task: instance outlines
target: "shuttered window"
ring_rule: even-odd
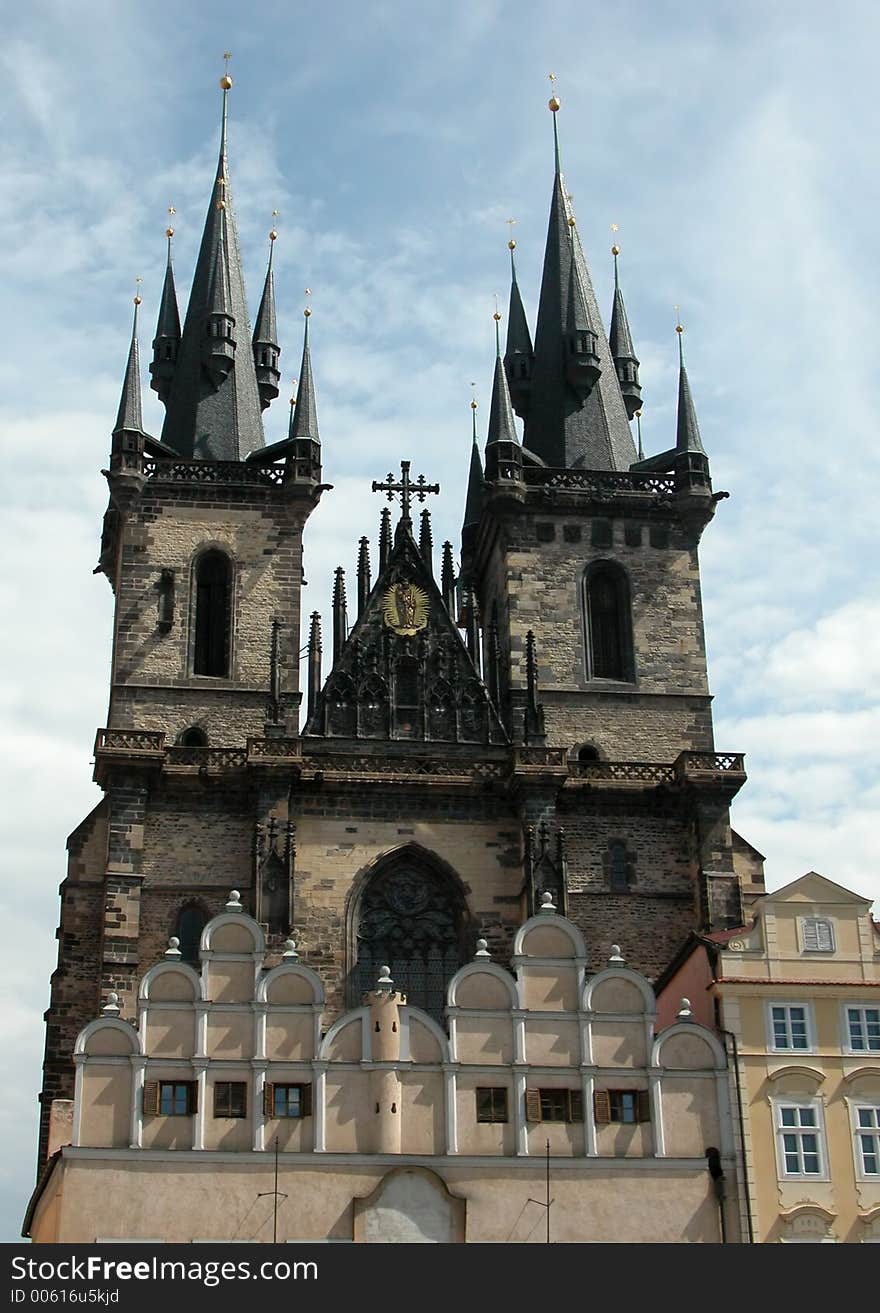
[[[480,1123],[504,1123],[508,1122],[507,1099],[507,1089],[503,1087],[477,1087],[476,1092],[476,1120]]]
[[[528,1122],[583,1122],[583,1102],[581,1090],[543,1088],[526,1090],[526,1117]]]
[[[215,1082],[214,1087],[214,1118],[245,1118],[247,1110],[247,1087],[246,1082]]]
[[[263,1101],[263,1112],[266,1117],[279,1118],[302,1118],[312,1115],[312,1084],[272,1083],[267,1082],[264,1086]]]
[[[650,1102],[648,1090],[599,1090],[594,1092],[594,1119],[597,1124],[621,1123],[632,1124],[650,1122]]]
[[[198,1101],[198,1088],[196,1081],[148,1081],[144,1083],[143,1096],[143,1114],[149,1116],[187,1116],[197,1111]]]
[[[804,918],[801,923],[802,933],[802,947],[804,952],[833,952],[835,947],[833,925],[830,920],[819,918]]]

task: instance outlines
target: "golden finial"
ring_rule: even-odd
[[[620,248],[616,241],[615,241],[611,249],[612,255],[616,258],[620,253]],[[618,230],[618,223],[611,223],[610,230],[615,234]]]
[[[552,113],[556,113],[560,108],[560,101],[555,93],[556,87],[555,85],[557,80],[555,73],[551,72],[548,75],[551,85],[552,94],[548,102],[548,107]]]
[[[277,230],[273,222],[273,225],[269,233],[269,240],[274,243],[277,240],[278,234]],[[280,212],[277,208],[272,211],[272,216],[273,220],[278,218]]]
[[[165,233],[166,237],[170,240],[174,235],[174,229],[169,222],[169,226],[166,228]],[[175,208],[173,205],[169,205],[167,212],[169,216],[169,220],[176,212]]]
[[[136,277],[136,290],[134,298],[134,305],[139,306],[142,302],[139,292],[139,287],[143,280],[142,277]]]
[[[290,406],[294,407],[296,399],[296,395],[297,379],[292,377],[291,382],[291,389]]]
[[[517,222],[515,218],[508,218],[507,223],[509,225],[510,235],[508,243],[508,247],[511,251],[515,250],[517,244],[513,236],[512,228]]]
[[[501,315],[498,308],[499,301],[497,292],[494,295],[495,309],[493,317],[496,323],[500,322],[502,316]]]
[[[311,316],[312,312],[308,303],[307,303],[305,307],[303,312],[305,317],[308,318]],[[310,288],[305,288],[304,291],[306,297],[308,297],[312,294]]]
[[[229,73],[229,62],[231,58],[231,52],[227,50],[223,56],[225,63],[225,71],[223,76],[221,77],[219,85],[224,91],[228,91],[233,86],[233,80]]]
[[[677,334],[682,335],[684,331],[681,321],[680,314],[680,307],[675,304],[676,320],[676,326],[675,330]]]

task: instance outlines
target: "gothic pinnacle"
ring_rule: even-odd
[[[153,357],[149,369],[151,380],[150,386],[158,395],[163,404],[167,403],[170,392],[180,345],[181,331],[172,260],[172,242],[174,230],[170,223],[166,230],[167,249],[166,268],[155,336],[152,343]],[[174,207],[169,205],[169,219],[174,213]]]
[[[639,361],[635,354],[622,293],[619,284],[618,259],[620,247],[615,243],[612,247],[614,263],[614,297],[609,340],[610,348],[628,417],[630,421],[642,406],[639,376]]]
[[[143,434],[142,404],[139,353],[137,332],[139,307],[142,301],[138,291],[134,298],[134,307],[131,336],[124,379],[116,421],[112,431],[114,435],[126,432]]]
[[[264,286],[253,336],[253,352],[261,409],[265,410],[278,395],[281,374],[278,364],[281,349],[278,343],[273,266],[274,245],[278,235],[274,226],[269,234],[270,247]]]

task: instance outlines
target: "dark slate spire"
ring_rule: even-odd
[[[311,311],[307,306],[304,312],[305,323],[303,349],[300,376],[294,409],[291,417],[290,438],[309,439],[316,444],[320,442],[316,410],[315,391],[312,373],[309,342],[309,321]]]
[[[227,74],[221,80],[223,107],[219,157],[173,377],[167,401],[161,441],[184,457],[214,460],[242,460],[248,453],[264,446],[260,401],[255,370],[241,262],[229,183],[227,148],[227,99],[232,80]]]
[[[597,334],[592,322],[577,262],[573,248],[569,271],[564,347],[566,380],[581,399],[586,401],[602,373],[597,352]],[[571,217],[569,221],[572,244],[574,249],[574,221]]]
[[[441,590],[447,609],[452,617],[455,618],[456,608],[455,569],[451,542],[447,540],[443,543],[442,550],[441,581]]]
[[[635,354],[622,293],[619,286],[618,259],[620,249],[616,244],[611,247],[614,260],[614,296],[609,343],[628,418],[632,419],[641,406],[641,389],[639,381],[639,361]]]
[[[316,611],[311,614],[311,619],[308,646],[308,672],[307,715],[309,719],[314,712],[322,683],[322,645],[321,622],[319,613]]]
[[[371,571],[369,547],[369,541],[367,536],[360,537],[357,570],[358,596],[358,618],[362,615],[371,590]]]
[[[473,532],[478,524],[482,507],[484,477],[477,436],[476,419],[477,403],[475,399],[471,401],[472,417],[472,443],[469,474],[466,497],[466,503],[462,529],[463,540],[468,531]]]
[[[343,567],[337,567],[335,573],[332,601],[333,621],[333,660],[335,664],[346,641],[348,628],[347,619],[347,609],[345,579],[345,573]]]
[[[167,258],[164,282],[157,323],[156,334],[153,340],[153,358],[150,365],[151,387],[158,395],[163,404],[167,404],[173,378],[180,345],[181,332],[172,261],[172,240],[175,230],[170,226],[166,229],[167,247]]]
[[[706,456],[701,440],[697,419],[683,356],[683,346],[682,342],[683,328],[679,323],[675,328],[678,334],[680,363],[676,449],[677,454],[690,453]]]
[[[511,284],[509,304],[508,326],[504,364],[507,375],[513,407],[522,419],[527,415],[531,389],[531,379],[533,363],[533,346],[517,280],[514,253],[517,243],[511,238],[508,243],[511,265]]]
[[[519,445],[506,373],[504,369],[500,353],[500,332],[499,327],[500,315],[495,314],[496,332],[496,357],[487,436],[487,467],[489,456],[489,448],[495,443],[507,443]]]
[[[382,507],[380,518],[379,545],[379,567],[380,573],[386,568],[392,548],[391,517],[390,507]]]
[[[274,244],[277,238],[277,231],[273,228],[269,233],[270,247],[266,276],[253,337],[253,352],[261,409],[265,410],[278,395],[281,374],[278,364],[281,349],[278,343],[274,286],[273,263]]]
[[[134,297],[134,307],[132,331],[124,379],[116,421],[112,432],[113,436],[126,433],[143,435],[143,424],[139,352],[137,335],[138,311],[141,301],[140,295]]]
[[[556,119],[559,103],[554,95],[549,105],[553,113],[556,165],[535,338],[531,390],[524,442],[527,449],[551,466],[627,470],[636,455],[614,366],[561,174]],[[584,315],[596,335],[598,379],[584,400],[582,385],[576,389],[566,377],[565,341],[571,296],[575,298],[577,316]]]
[[[425,507],[421,513],[420,526],[419,547],[421,555],[428,573],[433,576],[433,541],[431,525],[431,512]]]

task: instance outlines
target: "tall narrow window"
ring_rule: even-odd
[[[230,562],[223,552],[213,550],[204,554],[198,562],[196,572],[195,640],[193,670],[195,674],[214,677],[227,677],[229,667],[229,649],[231,582]]]
[[[634,679],[629,602],[629,592],[626,576],[620,568],[609,562],[599,562],[590,567],[586,579],[586,606],[588,673],[591,679],[607,679],[630,682]]]
[[[198,966],[201,934],[208,918],[204,910],[199,906],[191,904],[182,908],[178,916],[175,933],[179,941],[179,949],[182,961]]]

